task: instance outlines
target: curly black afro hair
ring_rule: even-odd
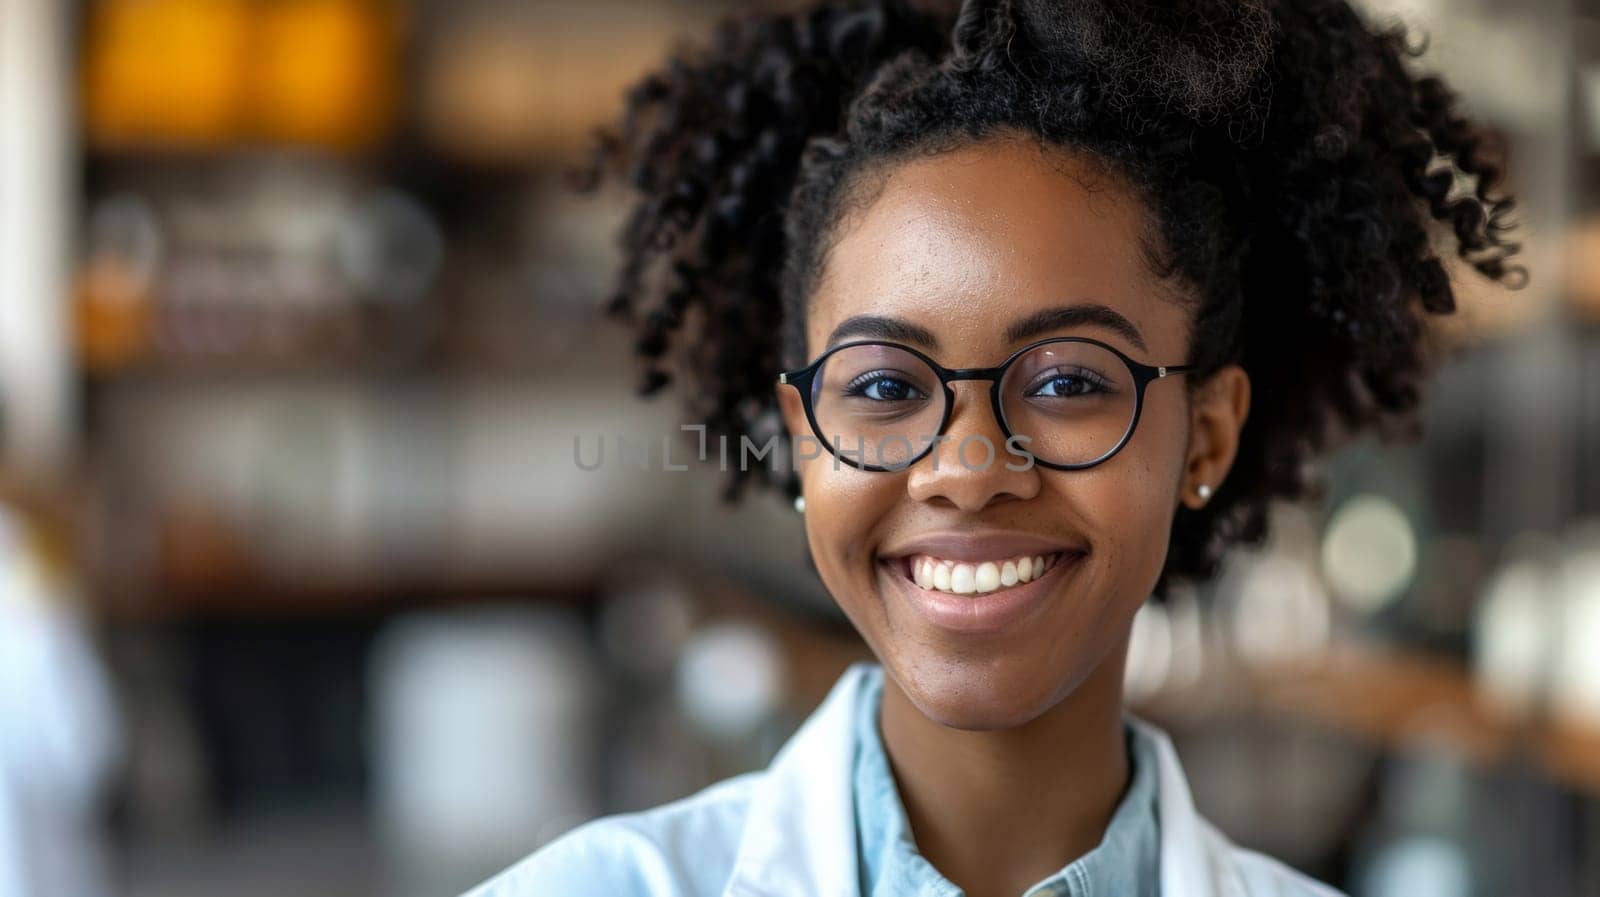
[[[780,428],[774,388],[776,371],[804,363],[803,314],[838,217],[872,175],[898,159],[1014,131],[1101,159],[1143,198],[1154,225],[1145,254],[1154,272],[1192,298],[1190,389],[1225,363],[1240,363],[1254,381],[1252,407],[1230,475],[1201,510],[1179,507],[1156,596],[1163,598],[1173,580],[1210,578],[1228,545],[1265,540],[1269,502],[1325,495],[1314,461],[1330,444],[1369,429],[1389,438],[1417,436],[1416,410],[1431,361],[1425,315],[1454,312],[1453,287],[1429,237],[1433,221],[1448,223],[1458,255],[1485,277],[1520,288],[1527,272],[1506,262],[1521,246],[1506,240],[1513,199],[1494,192],[1502,172],[1485,152],[1486,132],[1465,117],[1446,82],[1408,72],[1406,59],[1422,55],[1402,24],[1374,29],[1344,0],[1197,0],[1161,4],[1115,0],[814,0],[799,7],[741,12],[721,20],[709,44],[685,46],[630,90],[619,125],[599,131],[593,155],[573,173],[586,191],[610,176],[626,180],[639,197],[620,237],[626,257],[609,310],[635,326],[645,395],[687,375],[689,416],[712,436],[761,443]],[[731,474],[729,501],[753,478],[799,494],[793,470],[757,466]]]

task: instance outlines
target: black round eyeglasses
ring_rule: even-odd
[[[865,471],[902,471],[930,453],[945,434],[953,414],[955,396],[950,384],[959,380],[989,380],[991,404],[1009,451],[1053,470],[1081,470],[1105,462],[1128,443],[1139,421],[1146,387],[1151,381],[1196,370],[1196,365],[1151,366],[1135,361],[1114,347],[1087,337],[1056,337],[1021,347],[996,368],[948,369],[916,349],[897,343],[873,340],[850,342],[832,347],[805,367],[779,374],[779,382],[799,390],[812,431],[836,458]]]

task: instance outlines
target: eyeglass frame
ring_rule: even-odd
[[[966,380],[990,380],[990,399],[996,422],[1008,441],[1018,437],[1006,421],[1001,394],[1001,385],[1007,372],[1018,359],[1042,346],[1058,343],[1086,343],[1108,350],[1127,365],[1135,386],[1135,406],[1130,425],[1117,443],[1098,458],[1077,464],[1058,464],[1028,453],[1034,463],[1052,470],[1067,471],[1092,468],[1113,458],[1130,440],[1140,421],[1146,388],[1150,382],[1176,374],[1190,373],[1199,369],[1199,365],[1149,365],[1135,360],[1114,346],[1090,337],[1050,337],[1026,345],[1016,350],[998,366],[981,368],[947,368],[916,348],[892,341],[874,339],[851,341],[831,347],[803,368],[778,373],[778,384],[792,386],[799,392],[807,418],[813,432],[836,458],[855,468],[871,472],[898,472],[909,468],[927,457],[946,433],[955,408],[955,395],[950,383]],[[843,350],[863,346],[882,346],[907,352],[927,365],[940,380],[946,399],[940,423],[934,436],[927,446],[902,465],[888,467],[853,461],[841,453],[823,432],[816,418],[812,388],[815,374],[832,355]]]

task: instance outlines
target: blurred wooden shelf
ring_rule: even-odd
[[[1317,659],[1257,668],[1240,667],[1182,692],[1163,693],[1135,707],[1155,720],[1178,727],[1215,715],[1243,713],[1329,729],[1393,751],[1431,745],[1454,754],[1482,770],[1520,763],[1558,785],[1600,797],[1600,726],[1534,709],[1521,714],[1491,698],[1459,661],[1409,651],[1346,644]]]

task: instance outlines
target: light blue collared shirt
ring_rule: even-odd
[[[863,897],[965,897],[961,889],[938,872],[917,850],[883,745],[877,720],[883,689],[883,669],[876,666],[861,691],[855,718],[858,749],[854,766],[854,799]],[[1022,897],[1156,897],[1159,893],[1159,827],[1157,813],[1157,760],[1152,747],[1131,727],[1126,727],[1132,779],[1098,846],[1050,876],[1031,886]]]

